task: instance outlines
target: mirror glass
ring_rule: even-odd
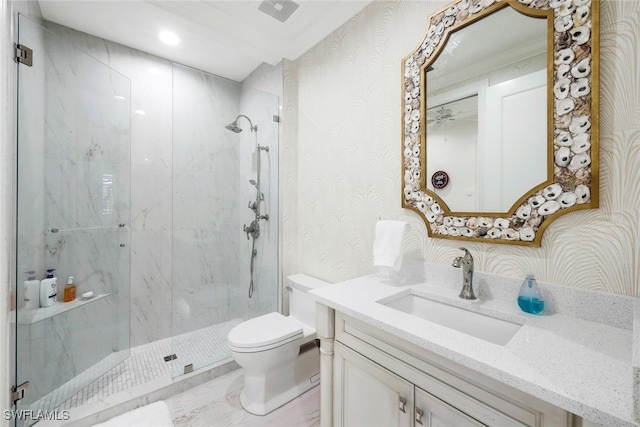
[[[508,6],[469,25],[452,32],[437,57],[425,70],[426,78],[426,187],[440,197],[451,212],[507,212],[528,191],[546,181],[550,175],[548,168],[547,93],[547,19],[527,16]],[[441,189],[434,177],[443,171],[449,176],[448,184]]]

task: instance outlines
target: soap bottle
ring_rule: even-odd
[[[74,283],[73,285],[73,281],[74,277],[69,275],[67,284],[64,289],[64,302],[70,302],[75,300],[76,294],[76,287]]]
[[[35,309],[40,307],[40,299],[39,295],[41,282],[35,278],[35,271],[27,271],[28,278],[23,282],[24,290],[24,309]]]
[[[527,274],[525,279],[522,284],[519,292],[517,301],[520,308],[527,313],[536,314],[540,314],[544,308],[544,302],[542,293],[537,284],[533,274]]]
[[[56,303],[57,293],[57,279],[54,275],[55,269],[48,269],[47,272],[46,278],[40,282],[40,307],[47,307],[52,305]]]

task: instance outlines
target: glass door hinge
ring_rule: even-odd
[[[28,381],[25,382],[17,386],[14,385],[11,390],[11,397],[14,403],[14,404],[25,397],[25,392],[28,387],[29,383]]]
[[[31,49],[26,46],[21,44],[17,44],[15,50],[15,60],[20,63],[24,64],[31,67],[33,63],[33,53],[32,49]]]

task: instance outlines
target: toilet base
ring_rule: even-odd
[[[271,369],[266,373],[252,373],[249,369],[245,369],[244,385],[240,395],[240,401],[243,408],[254,415],[265,415],[294,399],[320,383],[319,378],[320,363],[319,348],[314,344],[301,347],[301,352],[293,363],[285,363]]]

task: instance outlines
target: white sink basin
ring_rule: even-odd
[[[389,300],[378,301],[383,305],[438,324],[498,345],[505,345],[518,331],[522,325],[474,312],[458,307],[442,303],[414,294],[405,294]]]

